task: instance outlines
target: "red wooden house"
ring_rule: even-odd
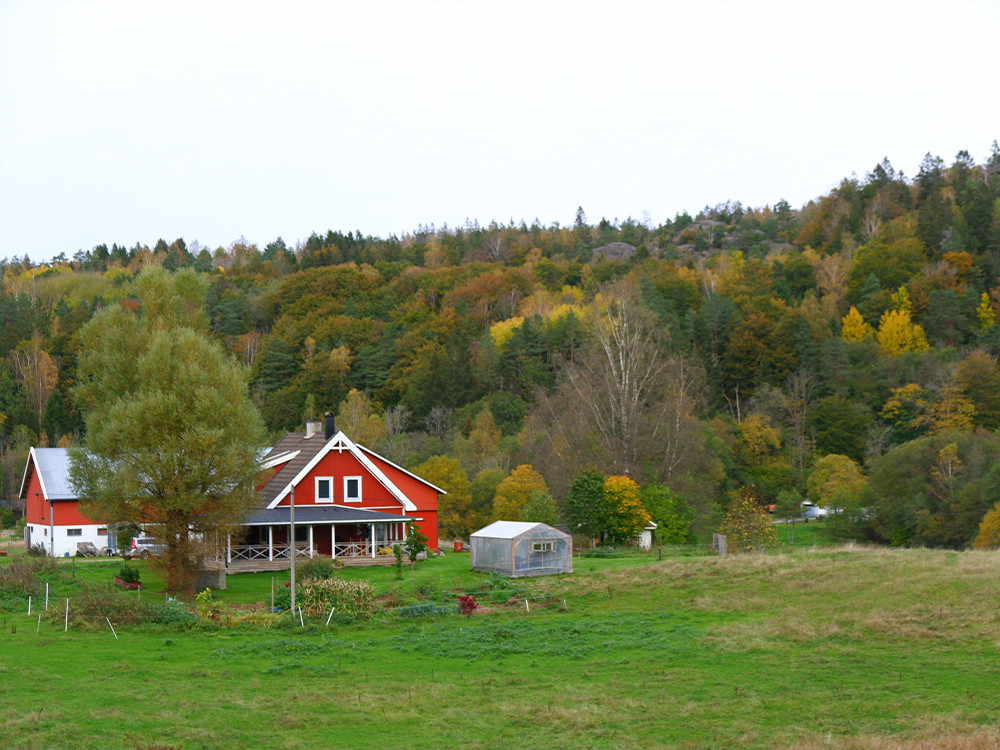
[[[318,422],[308,423],[306,432],[286,434],[263,458],[263,466],[271,475],[260,488],[261,503],[245,522],[247,529],[242,539],[231,539],[224,550],[225,562],[233,568],[249,568],[266,563],[286,563],[290,556],[289,531],[294,517],[297,556],[327,555],[355,562],[389,562],[394,542],[405,540],[406,526],[411,520],[428,539],[428,548],[437,552],[437,502],[442,490],[335,431],[333,417],[327,416],[325,433]],[[76,554],[76,542],[89,541],[99,548],[108,546],[108,525],[95,523],[77,510],[79,499],[69,481],[69,462],[66,449],[30,449],[20,496],[26,500],[27,518],[26,539],[30,545],[42,542],[50,555]]]
[[[393,543],[405,540],[405,526],[412,521],[427,538],[429,550],[438,551],[437,512],[438,495],[444,491],[362,446],[354,443],[344,433],[335,430],[333,418],[328,414],[324,433],[317,422],[308,423],[306,433],[290,433],[280,440],[264,458],[264,468],[273,473],[261,489],[262,506],[247,520],[248,533],[240,545],[230,545],[226,560],[231,564],[287,558],[289,553],[288,533],[294,512],[297,555],[321,554],[348,560],[390,560]]]

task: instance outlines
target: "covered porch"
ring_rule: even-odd
[[[393,546],[406,539],[406,524],[414,517],[330,505],[325,507],[309,506],[295,507],[294,544],[290,543],[291,515],[288,505],[256,512],[246,523],[247,533],[237,544],[230,537],[226,543],[225,564],[231,570],[274,570],[289,567],[293,550],[297,561],[322,555],[337,559],[347,565],[367,565],[394,564]]]

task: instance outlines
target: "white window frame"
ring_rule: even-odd
[[[343,482],[344,502],[354,503],[358,503],[362,502],[362,476],[358,475],[354,476],[345,476]],[[348,492],[348,488],[350,480],[356,480],[358,493],[356,497],[349,496]]]
[[[318,504],[328,504],[334,502],[333,481],[333,477],[327,476],[317,476],[315,479],[314,492],[315,490],[315,502]],[[328,497],[321,499],[319,491],[320,482],[324,481],[328,483],[329,493]]]
[[[546,553],[554,551],[554,543],[551,541],[534,541],[532,544],[532,553]]]

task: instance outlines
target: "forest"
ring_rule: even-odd
[[[630,218],[591,222],[580,207],[572,226],[467,221],[463,227],[421,226],[412,233],[384,238],[332,230],[289,246],[280,237],[261,248],[242,239],[215,250],[179,239],[129,247],[103,244],[43,263],[15,257],[0,260],[0,498],[16,498],[29,446],[77,445],[86,438],[74,395],[80,329],[102,305],[136,306],[133,280],[145,266],[192,270],[208,279],[207,311],[212,336],[250,372],[251,394],[274,439],[329,411],[350,437],[443,487],[440,522],[443,536],[463,536],[502,513],[531,520],[582,520],[578,490],[603,479],[630,477],[665,543],[701,540],[718,528],[728,507],[746,500],[790,514],[806,497],[832,510],[829,522],[842,538],[892,545],[956,548],[1000,545],[1000,325],[1000,147],[996,141],[982,165],[961,150],[950,164],[928,153],[911,179],[884,160],[796,210],[785,201],[754,209],[732,200],[655,225]]]

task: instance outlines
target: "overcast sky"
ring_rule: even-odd
[[[106,243],[153,245],[160,238],[227,247],[241,235],[262,247],[280,235],[290,245],[331,229],[384,236],[411,232],[421,224],[458,226],[467,219],[570,224],[579,205],[591,221],[647,217],[654,223],[731,199],[757,207],[787,199],[795,208],[825,193],[854,171],[861,177],[885,156],[911,177],[927,151],[950,163],[962,148],[982,164],[1000,133],[995,39],[1000,28],[1000,2],[364,2],[0,2],[0,258],[26,254],[39,261]]]

